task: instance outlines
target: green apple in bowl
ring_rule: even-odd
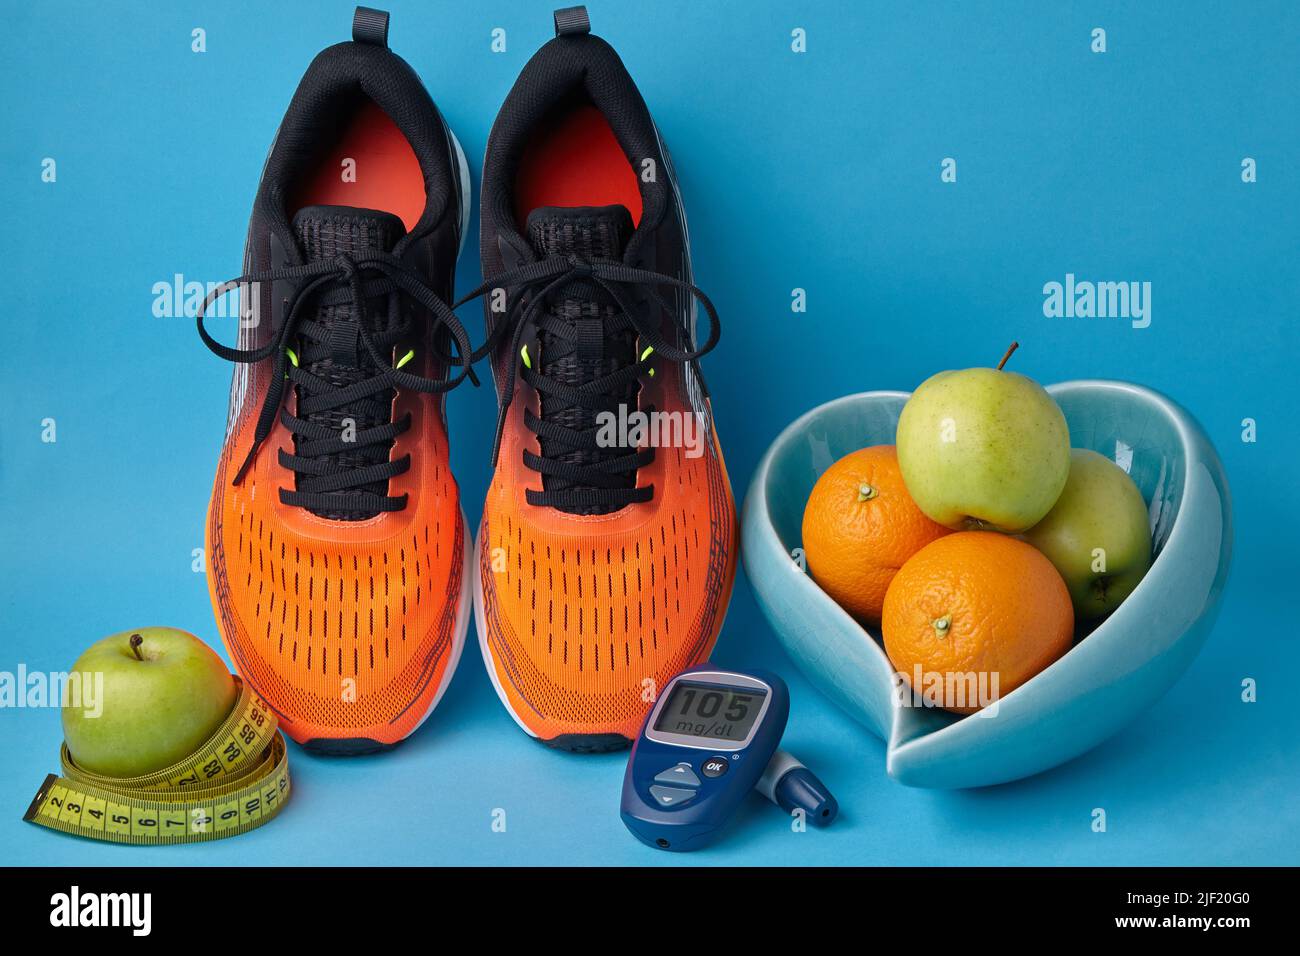
[[[83,686],[99,687],[101,698],[95,707],[87,707],[84,697],[79,706],[65,706],[62,711],[64,738],[74,761],[85,770],[113,777],[133,777],[162,769],[197,751],[230,713],[238,696],[235,681],[218,655],[206,644],[188,632],[168,627],[147,627],[111,635],[90,646],[72,666]]]
[[[922,383],[908,399],[899,418],[896,442],[899,465],[906,488],[922,511],[934,521],[957,530],[990,530],[1015,533],[1030,529],[1049,512],[1067,482],[1070,458],[1069,428],[1059,407],[1038,382],[1003,367],[1018,345],[1014,342],[997,367],[940,372]]]
[[[1093,450],[1073,449],[1068,480],[1058,500],[1046,517],[1022,536],[1050,560],[1065,580],[1079,621],[1094,620],[1110,613],[1137,587],[1152,563],[1152,540],[1146,503],[1132,478],[1116,463]]]

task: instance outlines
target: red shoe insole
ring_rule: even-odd
[[[315,168],[303,181],[290,208],[290,216],[300,208],[315,205],[335,205],[367,208],[392,213],[400,218],[408,231],[418,222],[424,210],[426,200],[423,176],[417,157],[405,136],[381,108],[368,100],[345,128],[340,140],[317,164]],[[355,161],[355,181],[344,180],[344,159]]]
[[[528,214],[534,209],[547,206],[569,207],[622,205],[628,209],[634,225],[639,223],[642,207],[636,172],[623,151],[603,114],[593,105],[584,105],[534,132],[523,153],[515,182],[515,211],[520,229],[524,228]]]

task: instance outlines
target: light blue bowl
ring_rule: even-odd
[[[798,564],[803,509],[817,477],[834,461],[861,447],[893,443],[906,392],[870,392],[846,397],[813,409],[784,430],[762,460],[744,501],[742,558],[759,603],[791,657],[814,685],[887,743],[887,774],[903,783],[919,787],[956,788],[991,785],[1028,776],[1065,762],[1102,742],[1159,698],[1184,672],[1208,636],[1228,571],[1232,536],[1229,490],[1221,462],[1201,428],[1185,410],[1155,391],[1118,381],[1077,381],[1048,387],[1067,418],[1073,447],[1090,448],[1124,464],[1148,503],[1156,557],[1145,579],[1123,604],[1057,662],[998,701],[995,716],[960,717],[940,710],[910,706],[878,639],[830,599]]]

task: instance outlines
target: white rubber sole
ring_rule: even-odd
[[[419,729],[437,707],[451,682],[458,667],[467,637],[471,605],[471,584],[470,577],[475,573],[475,551],[465,546],[462,586],[458,599],[451,654],[441,682],[428,708],[419,721],[403,739],[407,739]],[[469,527],[462,507],[461,514],[465,529],[465,534],[469,536]]]
[[[499,680],[486,638],[484,602],[481,574],[481,533],[475,533],[473,589],[476,630],[480,649],[489,678],[503,706],[521,729],[531,737],[536,738],[540,736],[526,725],[513,708]]]
[[[460,209],[461,213],[459,238],[458,257],[462,254],[466,243],[472,208],[472,185],[467,158],[459,141],[448,124],[446,128],[455,153],[459,173],[460,197]]]

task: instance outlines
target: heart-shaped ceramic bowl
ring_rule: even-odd
[[[813,684],[886,742],[888,775],[908,785],[941,788],[979,787],[1018,779],[1063,763],[1102,742],[1159,698],[1187,668],[1208,635],[1228,572],[1232,534],[1229,492],[1223,468],[1206,435],[1188,412],[1158,393],[1136,385],[1109,381],[1076,381],[1048,387],[1067,418],[1072,445],[1102,452],[1128,470],[1148,503],[1156,560],[1141,583],[1122,605],[1054,664],[998,701],[994,715],[961,718],[945,711],[911,705],[878,640],[824,593],[798,563],[803,509],[817,477],[838,458],[864,446],[893,443],[906,392],[872,392],[848,396],[813,409],[784,430],[761,460],[744,504],[742,552],[747,573],[760,605],[786,649]]]

